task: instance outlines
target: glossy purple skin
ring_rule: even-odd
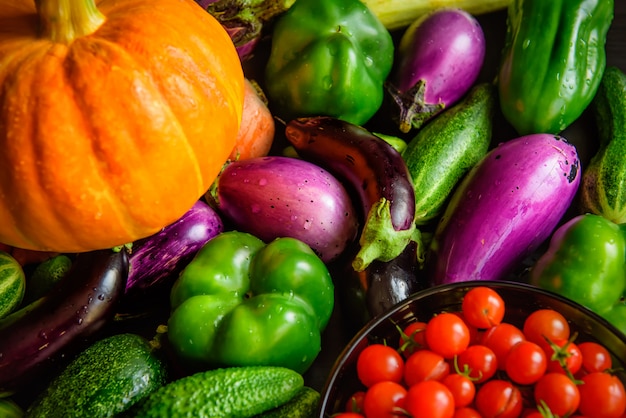
[[[151,236],[133,243],[129,258],[130,268],[129,275],[126,286],[126,293],[132,289],[145,289],[174,277],[195,255],[200,248],[211,239],[223,231],[224,227],[222,220],[218,213],[205,202],[198,200],[180,219],[164,228],[159,232]]]
[[[278,156],[270,156],[237,161],[228,164],[217,180],[217,187],[213,194],[219,212],[231,221],[237,229],[251,233],[266,242],[285,236],[296,238],[308,244],[325,263],[339,256],[356,237],[358,225],[357,216],[351,198],[341,183],[326,170],[314,164],[301,159]]]
[[[484,33],[478,21],[471,14],[459,9],[440,9],[413,23],[403,34],[399,44],[397,54],[400,60],[394,72],[394,85],[401,92],[405,92],[413,87],[420,80],[425,81],[424,103],[429,104],[443,103],[447,107],[459,100],[469,89],[477,79],[483,64],[486,51]]]
[[[572,202],[579,186],[581,174],[581,169],[576,147],[560,137],[546,134],[535,134],[517,138],[503,143],[488,153],[482,161],[471,170],[455,192],[437,228],[430,248],[429,271],[431,282],[438,284],[474,280],[502,280],[516,266],[550,236]]]

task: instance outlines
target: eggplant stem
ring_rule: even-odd
[[[415,85],[405,92],[403,92],[390,83],[385,83],[385,88],[398,107],[399,113],[396,118],[400,131],[407,134],[412,128],[419,129],[425,122],[445,108],[445,104],[441,102],[434,104],[429,104],[425,102],[425,81],[419,80]]]

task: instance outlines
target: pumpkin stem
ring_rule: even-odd
[[[106,18],[97,8],[94,0],[36,0],[36,5],[40,23],[41,35],[53,41],[67,44],[71,43],[74,39],[94,33],[104,22]]]

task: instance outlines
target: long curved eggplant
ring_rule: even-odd
[[[422,279],[417,255],[418,247],[417,242],[410,242],[399,256],[390,261],[386,262],[375,260],[363,271],[358,272],[353,269],[349,261],[342,264],[333,265],[330,270],[335,279],[343,306],[347,308],[346,316],[352,326],[357,330],[374,317],[387,311],[396,304],[406,299],[414,293],[425,288],[426,284]]]
[[[156,234],[133,243],[129,257],[130,269],[125,292],[144,290],[166,282],[176,276],[193,257],[204,244],[224,230],[224,225],[218,213],[205,202],[199,200],[184,215],[175,222],[165,227]]]
[[[99,250],[77,255],[69,272],[47,295],[5,318],[0,323],[0,392],[14,390],[22,385],[36,374],[45,372],[53,360],[72,344],[102,328],[114,316],[116,304],[123,294],[128,273],[128,256],[125,251]]]
[[[360,198],[363,214],[366,219],[360,238],[361,249],[352,263],[356,271],[363,271],[373,260],[390,261],[400,254],[415,235],[415,194],[410,174],[403,157],[389,143],[364,128],[333,117],[317,116],[294,119],[287,123],[285,133],[287,140],[293,145],[299,156],[325,168],[341,180],[350,185]]]
[[[576,147],[559,136],[544,134],[532,134],[507,141],[492,149],[467,175],[455,191],[435,231],[426,264],[430,280],[437,284],[473,280],[504,280],[511,270],[540,246],[551,234],[567,211],[577,192],[580,183],[581,169]]]

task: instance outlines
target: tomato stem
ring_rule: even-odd
[[[40,29],[42,37],[50,39],[55,42],[63,43],[67,44],[71,43],[74,39],[94,33],[104,22],[106,18],[97,8],[94,0],[36,0],[36,6],[40,22]]]

